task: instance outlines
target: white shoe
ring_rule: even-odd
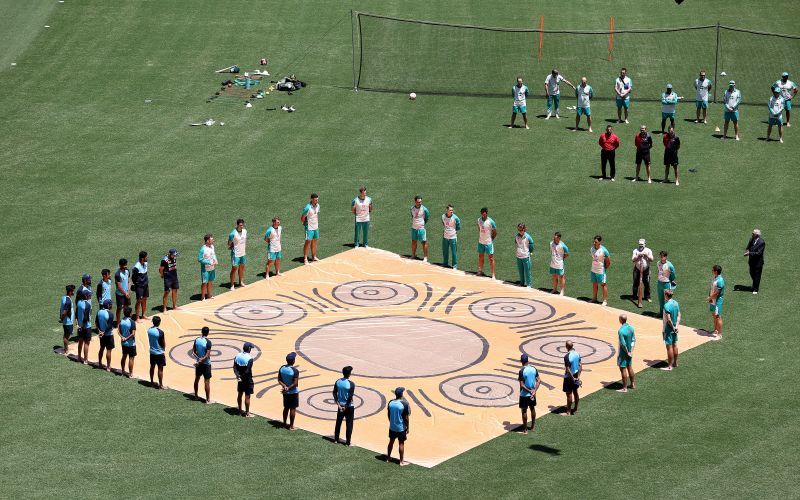
[[[633,178],[632,181],[633,182],[637,182],[638,179],[637,178]]]
[[[735,137],[736,142],[737,141],[740,141],[740,139],[738,135]]]
[[[525,127],[526,130],[529,130],[530,128],[527,124]]]
[[[694,120],[695,125],[696,124],[700,123],[699,120],[695,119],[697,120]]]
[[[593,131],[594,130],[590,127],[588,130],[588,132],[592,133]]]
[[[629,120],[627,119],[625,119],[624,123],[629,124]]]
[[[303,264],[306,265],[310,264],[309,263],[308,259],[306,258],[304,258]]]
[[[648,184],[652,184],[652,179],[648,179]]]
[[[712,341],[718,341],[722,339],[722,337],[718,334],[712,334],[711,338],[709,339]]]
[[[428,262],[428,258],[426,257],[424,257],[422,261],[423,263],[427,263]]]
[[[705,118],[703,121],[704,124],[707,124],[707,120]]]
[[[556,114],[555,117],[556,119],[560,119],[560,118],[559,114]]]
[[[782,143],[784,142],[782,138],[779,138],[779,142]]]
[[[315,262],[320,260],[317,256],[313,256],[313,259],[311,260],[315,261]]]
[[[452,268],[454,270],[458,270],[457,266],[454,265]]]
[[[790,127],[791,126],[789,122],[788,121],[785,125],[786,127]]]
[[[551,116],[551,115],[549,112],[545,118],[545,120],[549,120]]]
[[[232,284],[231,283],[230,290],[230,291],[234,291],[235,290],[235,286]]]
[[[561,290],[559,294],[560,296],[564,296],[565,295],[564,290]]]
[[[615,182],[615,178],[613,176],[611,179],[612,182]]]
[[[675,186],[679,186],[680,185],[679,181],[676,180],[675,185]]]
[[[752,293],[753,295],[757,295],[758,293],[758,291],[753,291]]]
[[[506,128],[513,129],[513,125],[511,125]]]
[[[491,279],[496,281],[497,279],[495,275],[493,275],[492,274]]]
[[[605,306],[603,307],[607,306],[607,301],[603,301],[601,304],[601,306]]]

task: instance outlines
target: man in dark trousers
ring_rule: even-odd
[[[619,137],[613,133],[612,126],[608,125],[605,132],[600,137],[598,141],[601,148],[601,176],[600,180],[606,179],[606,164],[610,164],[610,177],[612,181],[615,181],[615,151],[620,145]]]
[[[352,366],[345,366],[342,370],[342,377],[334,383],[332,395],[337,405],[337,413],[334,436],[334,442],[338,444],[340,441],[339,439],[342,421],[344,420],[346,424],[346,438],[345,445],[350,447],[353,427],[354,413],[354,409],[353,398],[355,390],[355,384],[349,380],[352,370]]]
[[[764,260],[765,243],[762,237],[760,229],[754,229],[750,240],[743,255],[748,257],[749,269],[752,280],[752,291],[753,295],[757,295],[759,290]]]

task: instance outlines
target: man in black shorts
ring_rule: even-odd
[[[651,172],[651,161],[650,152],[653,145],[652,137],[647,131],[646,125],[642,125],[640,128],[640,132],[635,136],[636,158],[635,156],[636,170],[635,175],[632,182],[637,182],[640,178],[640,171],[642,163],[646,165],[646,170],[648,183],[652,183]]]
[[[112,351],[115,347],[113,328],[113,323],[111,311],[112,303],[110,299],[105,299],[100,306],[101,307],[96,316],[96,323],[100,344],[98,356],[98,368],[111,372],[111,359]],[[103,356],[104,350],[106,353],[106,367],[103,366]]]
[[[150,374],[151,386],[159,389],[163,389],[163,373],[166,362],[165,353],[166,345],[164,332],[159,328],[161,321],[160,316],[155,316],[152,320],[153,326],[147,330],[147,334],[149,343],[150,357]],[[154,373],[157,366],[159,383],[157,384],[154,383]]]
[[[283,424],[289,430],[294,430],[294,423],[296,414],[296,410],[299,405],[299,371],[294,365],[296,358],[296,352],[291,352],[286,357],[286,364],[281,367],[278,372],[278,380],[283,396]]]
[[[79,293],[76,311],[76,319],[78,326],[78,348],[77,359],[79,363],[88,364],[88,354],[89,348],[92,338],[92,322],[91,313],[92,307],[91,303],[92,293],[90,288],[84,287],[82,293]]]
[[[578,388],[582,385],[580,378],[582,370],[582,365],[580,355],[574,349],[572,341],[567,341],[566,344],[567,353],[564,357],[565,370],[563,386],[563,392],[566,393],[567,402],[565,416],[573,415],[577,412],[579,400]]]
[[[676,134],[673,126],[670,126],[668,130],[663,136],[664,152],[664,161],[665,173],[663,183],[669,183],[669,177],[670,167],[674,167],[675,179],[675,185],[679,187],[679,164],[678,151],[681,145],[679,137]]]
[[[75,313],[74,309],[73,300],[76,288],[75,285],[70,284],[65,286],[65,295],[61,297],[59,316],[63,329],[63,342],[64,356],[68,356],[69,352],[69,342],[74,330]]]
[[[121,340],[121,349],[122,351],[121,366],[122,375],[130,378],[134,367],[134,361],[137,354],[136,343],[136,324],[131,318],[132,311],[130,307],[126,306],[123,311],[124,318],[118,323],[118,334]],[[128,369],[126,373],[126,361],[128,361]]]
[[[529,358],[527,354],[522,354],[520,360],[522,366],[518,377],[520,388],[519,407],[522,413],[523,427],[522,434],[528,434],[527,421],[527,416],[528,410],[530,410],[531,420],[531,431],[534,431],[536,414],[535,410],[536,402],[536,393],[540,385],[540,377],[538,371],[535,367],[529,365]]]
[[[121,315],[125,308],[130,306],[130,272],[127,268],[128,260],[122,257],[119,261],[119,267],[114,276],[115,282],[116,311],[115,315],[116,325],[120,326]]]
[[[250,354],[253,346],[250,342],[245,342],[241,352],[234,357],[233,368],[237,381],[237,404],[240,415],[246,417],[254,416],[249,412],[250,406],[250,398],[254,390],[254,385],[252,372],[253,370],[253,360]],[[242,398],[244,394],[245,411],[242,411]]]
[[[133,267],[132,278],[136,295],[136,301],[134,311],[137,321],[140,319],[147,319],[146,315],[147,299],[149,295],[148,259],[148,255],[146,251],[140,251],[138,261]]]
[[[179,288],[179,284],[176,266],[176,261],[178,254],[177,249],[171,248],[166,256],[162,258],[159,269],[159,275],[163,278],[164,290],[162,301],[162,312],[167,312],[167,298],[171,292],[173,310],[177,310],[177,295]]]
[[[209,332],[209,328],[205,325],[201,330],[201,336],[194,340],[192,351],[194,356],[197,360],[195,366],[194,397],[195,401],[199,399],[198,393],[199,381],[202,376],[204,380],[206,399],[206,404],[210,404],[210,381],[212,374],[211,354],[212,344],[208,338]]]

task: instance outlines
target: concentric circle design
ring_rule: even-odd
[[[397,282],[381,280],[366,280],[349,282],[335,287],[332,292],[334,298],[344,303],[355,306],[368,307],[374,306],[381,307],[398,305],[410,302],[417,298],[418,292],[411,286]]]
[[[534,360],[562,365],[564,356],[567,352],[565,345],[566,341],[572,341],[574,348],[580,355],[583,364],[593,364],[602,362],[611,358],[617,353],[613,345],[603,340],[586,337],[570,335],[562,335],[560,336],[549,336],[532,339],[520,345],[520,350]]]
[[[328,385],[301,390],[301,402],[297,411],[303,415],[308,417],[325,420],[336,420],[337,406],[332,394],[332,386]],[[381,393],[374,389],[357,385],[354,393],[353,402],[355,410],[354,420],[363,419],[381,412],[385,407],[387,401]]]
[[[475,407],[509,407],[518,404],[517,392],[520,386],[511,378],[493,374],[473,374],[456,376],[443,381],[439,388],[441,393],[448,399],[458,404]]]
[[[235,356],[240,353],[244,342],[230,339],[212,339],[211,359],[212,363],[212,369],[230,369]],[[176,345],[170,350],[169,357],[176,363],[185,367],[194,368],[196,361],[192,351],[194,340],[190,340]],[[261,356],[261,351],[258,346],[254,346],[250,353],[254,360]]]
[[[286,325],[300,320],[306,316],[306,311],[298,305],[280,301],[267,299],[254,299],[230,303],[218,309],[215,314],[220,319],[232,324],[244,327],[274,327]]]
[[[336,372],[340,371],[342,366],[353,365],[358,377],[385,378],[401,378],[430,377],[451,373],[471,366],[483,360],[488,350],[488,342],[484,337],[466,327],[445,321],[415,316],[377,316],[336,321],[308,331],[296,340],[295,350],[305,359],[318,367]]]
[[[517,297],[492,297],[479,300],[470,304],[469,309],[474,316],[484,321],[515,324],[546,320],[555,315],[555,309],[547,303],[532,299]]]

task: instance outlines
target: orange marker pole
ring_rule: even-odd
[[[543,16],[540,16],[539,21],[539,26],[538,49],[538,61],[541,62],[543,54],[543,32],[544,20]]]
[[[610,16],[609,43],[609,49],[608,60],[610,61],[612,60],[613,48],[614,26],[614,18]]]

